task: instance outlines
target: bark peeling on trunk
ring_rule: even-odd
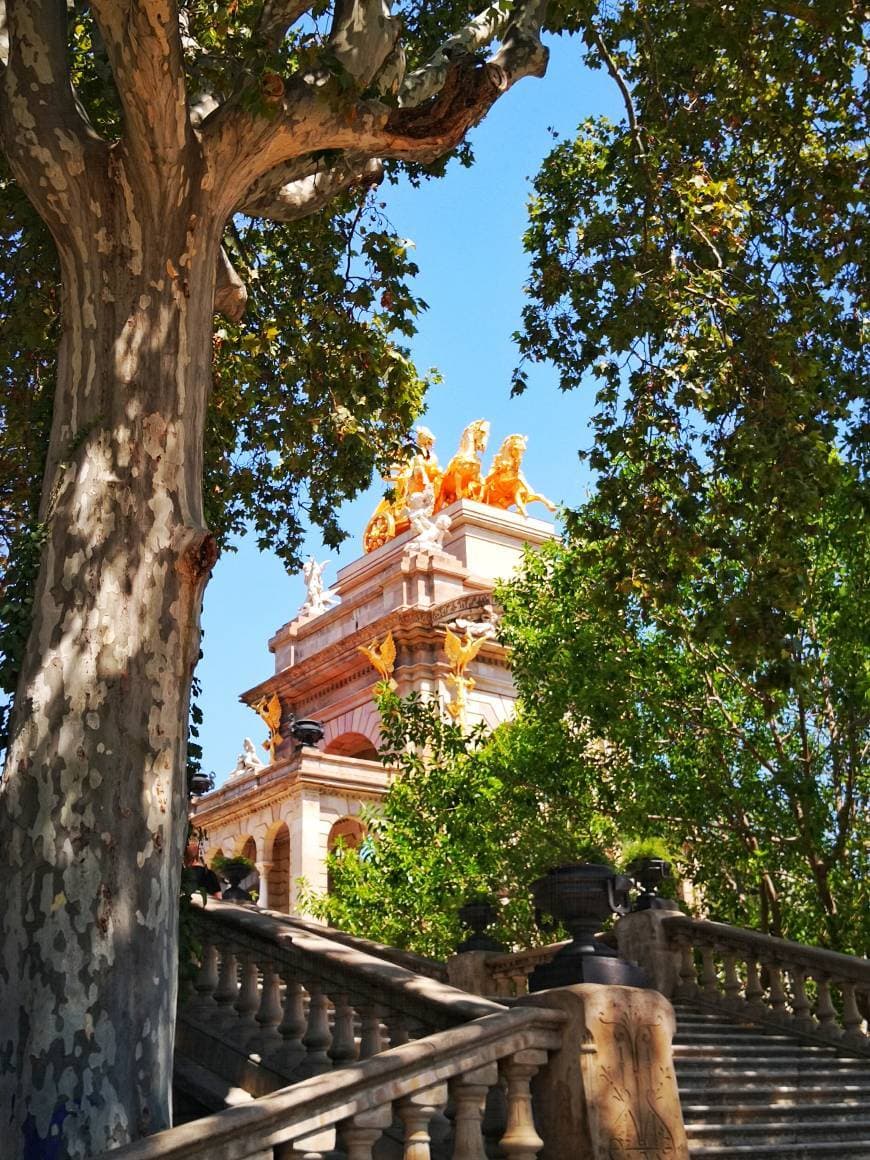
[[[179,879],[187,821],[185,775],[189,689],[199,646],[199,608],[216,549],[202,516],[202,448],[211,366],[216,274],[222,272],[216,301],[237,315],[245,294],[219,245],[226,219],[254,199],[257,214],[287,222],[314,212],[343,190],[380,172],[381,156],[427,161],[454,147],[504,90],[524,75],[541,75],[546,57],[537,38],[546,0],[521,0],[508,14],[496,5],[403,84],[397,25],[383,0],[340,0],[323,68],[279,82],[280,99],[259,113],[242,92],[188,110],[181,31],[174,0],[90,1],[125,116],[121,140],[111,144],[94,133],[76,102],[68,65],[66,8],[60,0],[7,0],[9,49],[0,66],[0,135],[14,175],[52,232],[61,259],[63,319],[53,420],[40,515],[47,531],[0,792],[0,842],[5,858],[0,936],[0,1131],[4,1160],[86,1158],[170,1124]],[[306,8],[293,0],[275,0],[253,37],[273,46]],[[397,111],[371,97],[371,80],[381,76],[382,92],[399,91]],[[487,66],[475,54],[497,35],[503,44]],[[338,85],[333,75],[336,57],[359,85]]]

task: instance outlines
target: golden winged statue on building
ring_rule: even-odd
[[[382,681],[388,682],[390,688],[394,690],[398,687],[392,678],[396,657],[396,647],[391,630],[380,644],[376,639],[366,646],[357,646],[357,651],[366,657],[381,677]]]

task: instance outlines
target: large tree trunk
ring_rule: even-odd
[[[171,1124],[170,1089],[177,968],[177,914],[182,847],[187,823],[185,775],[188,692],[199,645],[199,610],[214,551],[201,516],[201,445],[211,361],[212,308],[219,225],[206,227],[195,206],[161,206],[113,158],[95,217],[60,245],[64,292],[64,333],[42,516],[48,532],[35,599],[33,625],[17,695],[13,739],[0,791],[0,847],[4,860],[0,969],[0,1136],[4,1158],[86,1157]]]

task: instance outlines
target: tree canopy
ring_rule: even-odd
[[[402,346],[420,306],[407,286],[414,264],[367,194],[382,178],[385,164],[405,165],[416,179],[463,145],[466,133],[517,80],[544,72],[547,54],[539,39],[544,0],[494,5],[480,12],[454,0],[431,6],[380,0],[210,2],[10,0],[0,4],[0,197],[5,210],[0,347],[7,384],[0,421],[0,551],[4,555],[2,688],[15,694],[0,795],[0,841],[10,860],[0,919],[0,1105],[9,1155],[93,1155],[169,1123],[179,878],[185,831],[189,692],[199,648],[201,599],[220,545],[246,522],[290,562],[300,546],[302,509],[336,541],[335,504],[358,488],[403,444],[424,389]],[[125,1051],[103,1051],[107,1035]]]

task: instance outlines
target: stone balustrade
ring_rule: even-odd
[[[204,1065],[226,1085],[249,1093],[242,1102],[110,1153],[113,1160],[372,1160],[372,1154],[414,1160],[485,1160],[488,1155],[521,1160],[602,1160],[613,1155],[642,1153],[647,1160],[689,1160],[670,1054],[675,1017],[668,1001],[656,993],[628,988],[580,985],[513,1000],[512,1006],[480,998],[318,933],[309,926],[243,906],[211,901],[192,918],[201,947],[201,969],[179,1012],[178,1041],[201,1072]],[[237,1073],[228,1075],[220,1055],[233,1044]]]
[[[379,1052],[325,1075],[317,1075],[255,1101],[153,1136],[111,1153],[114,1160],[288,1160],[293,1157],[313,1159],[338,1148],[351,1160],[371,1160],[373,1148],[384,1132],[397,1123],[401,1126],[404,1160],[429,1160],[434,1125],[453,1134],[453,1160],[484,1160],[484,1109],[488,1092],[503,1080],[506,1114],[497,1144],[506,1160],[534,1160],[542,1145],[532,1117],[530,1083],[551,1052],[560,1048],[565,1016],[556,1010],[527,1008],[489,1014],[464,1025]]]
[[[617,924],[620,952],[645,968],[665,995],[729,1011],[755,1021],[777,1025],[800,1037],[835,1045],[862,1055],[870,1055],[870,1038],[865,1017],[870,1009],[870,961],[728,925],[664,911],[647,911],[626,916]]]
[[[486,969],[490,982],[485,994],[497,997],[517,997],[528,994],[528,978],[538,966],[550,962],[557,952],[568,943],[565,941],[517,952],[489,954],[486,963]]]

